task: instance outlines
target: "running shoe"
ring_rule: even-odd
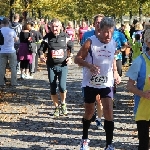
[[[96,121],[96,125],[98,129],[103,130],[104,128],[101,122],[102,121],[100,121],[96,119],[95,123]]]
[[[89,150],[89,144],[90,140],[88,139],[82,139],[80,145],[80,150]]]

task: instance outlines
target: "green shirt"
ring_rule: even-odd
[[[130,39],[129,38],[129,42],[133,51],[133,55],[132,58],[133,60],[141,54],[142,43],[138,41],[136,41],[133,43],[134,42]]]

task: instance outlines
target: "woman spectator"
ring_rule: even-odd
[[[32,50],[32,64],[30,66],[30,70],[29,68],[30,74],[33,78],[33,73],[35,73],[35,63],[37,52],[37,45],[34,50],[33,52]],[[37,32],[34,27],[34,25],[35,25],[33,21],[31,23],[30,21],[31,27],[30,34],[31,32],[33,37],[32,42],[36,43],[37,41]]]
[[[41,45],[41,42],[43,38],[40,32],[39,33],[39,28],[34,28],[35,32],[36,30],[35,42],[37,46],[37,52],[35,58],[35,67],[33,72],[34,74],[37,70],[38,64],[38,58],[40,58],[40,54],[39,50]]]
[[[23,29],[20,33],[20,44],[18,54],[18,58],[20,61],[21,74],[21,78],[25,79],[29,79],[32,77],[29,74],[29,67],[32,62],[32,52],[29,51],[28,45],[28,41],[31,39],[33,39],[32,34],[30,32],[31,28],[31,24],[30,23],[26,23],[25,25],[24,23],[24,27]]]

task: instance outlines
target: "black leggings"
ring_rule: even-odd
[[[138,134],[139,144],[138,150],[148,150],[149,148],[149,131],[150,121],[146,121],[142,120],[143,121],[136,121],[137,125]]]
[[[20,63],[20,68],[23,69],[29,69],[30,63],[29,65],[29,60],[21,60]]]

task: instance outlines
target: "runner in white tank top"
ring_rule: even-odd
[[[94,113],[92,118],[91,121],[96,123],[97,128],[102,130],[104,129],[101,118],[102,118],[103,112],[103,107],[100,99],[100,95],[97,95],[96,98],[95,109],[95,113]],[[98,35],[99,33],[98,34],[99,25],[104,16],[103,14],[96,14],[98,15],[94,16],[93,25],[94,23],[95,30],[86,32],[83,34],[82,40],[82,44],[89,38],[94,35]],[[84,97],[84,92],[83,88],[84,89],[82,86],[82,92],[82,93]]]
[[[113,70],[112,66],[114,59],[114,55],[116,48],[116,44],[113,40],[113,39],[107,44],[101,43],[98,38],[95,35],[89,38],[91,41],[91,47],[87,56],[85,59],[85,61],[91,64],[93,64],[99,67],[100,71],[100,73],[96,75],[92,74],[92,72],[86,67],[84,67],[83,72],[83,78],[82,87],[86,87],[87,86],[101,89],[99,88],[113,87],[114,81],[113,74]]]
[[[78,53],[74,60],[76,64],[77,64],[84,67],[83,76],[82,87],[84,87],[84,95],[85,109],[85,113],[83,119],[82,118],[83,124],[83,135],[82,137],[80,150],[87,150],[89,149],[88,144],[89,143],[88,136],[88,130],[90,126],[92,115],[93,117],[94,109],[95,98],[99,93],[103,106],[103,111],[105,120],[104,123],[104,127],[106,134],[106,145],[105,150],[114,150],[112,143],[114,126],[113,117],[113,103],[112,99],[113,95],[112,86],[113,88],[114,78],[117,84],[119,84],[121,79],[117,71],[116,65],[116,61],[114,57],[116,46],[115,42],[112,39],[113,32],[114,30],[115,24],[113,20],[107,17],[104,17],[101,22],[100,25],[99,33],[101,33],[96,37],[95,35],[88,39],[81,48]]]

